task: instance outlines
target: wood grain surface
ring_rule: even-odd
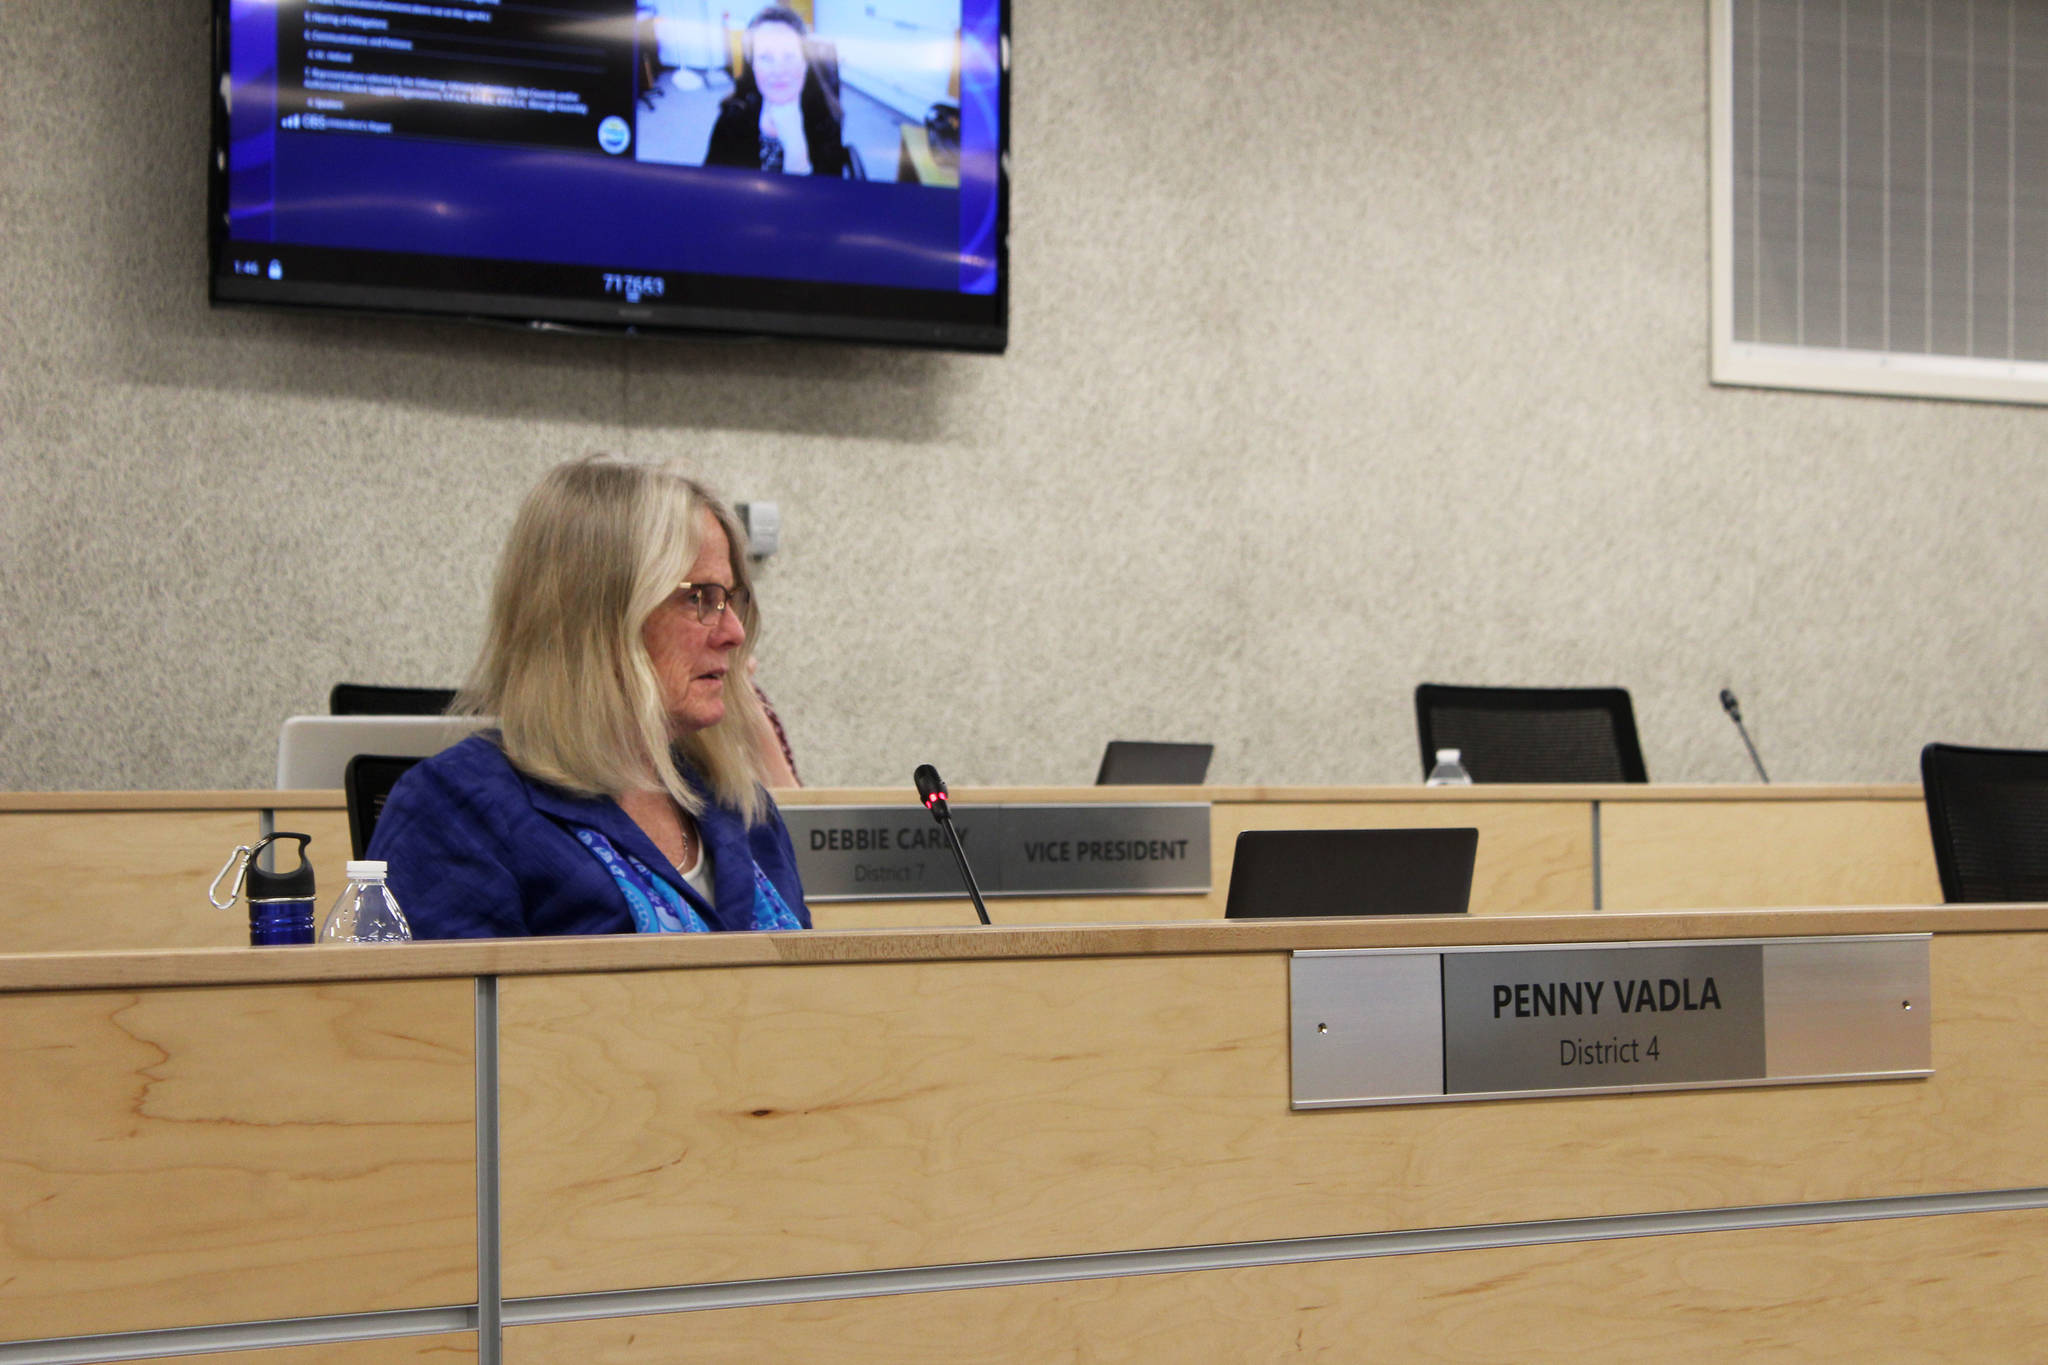
[[[473,987],[463,981],[17,995],[0,998],[0,1337],[20,1339],[474,1301],[476,1281]]]
[[[1922,817],[1918,788],[1885,786],[1622,786],[990,788],[958,792],[958,803],[1202,801],[1212,803],[1212,891],[1202,896],[998,898],[990,912],[998,924],[1162,923],[1220,918],[1226,898],[1234,839],[1244,829],[1476,825],[1481,832],[1472,909],[1482,915],[1573,911],[1592,907],[1591,801],[1602,802],[1608,908],[1744,905],[1912,903],[1937,899],[1925,835],[1902,841],[1892,836]],[[0,866],[10,873],[0,892],[0,953],[223,946],[247,941],[245,915],[211,910],[205,887],[232,847],[255,838],[257,809],[275,808],[278,828],[310,833],[323,910],[340,889],[350,841],[340,792],[0,793]],[[972,925],[972,908],[962,900],[859,902],[813,906],[817,923],[830,929]],[[807,789],[777,793],[783,805],[913,803],[908,789]]]
[[[1820,800],[1795,802],[1672,801],[1602,805],[1603,904],[1609,910],[1645,910],[1734,905],[1873,904],[1941,901],[1925,809],[1919,801]]]
[[[461,1365],[479,1358],[475,1333],[450,1333],[287,1347],[250,1349],[159,1357],[125,1357],[135,1365],[266,1365]]]
[[[1222,918],[1223,890],[1201,895],[1019,897],[989,897],[985,901],[992,923],[997,926],[1046,926],[1076,924],[1143,924],[1184,923]],[[962,898],[863,902],[814,902],[810,905],[814,926],[827,930],[945,927],[971,928],[979,925],[971,902]]]
[[[163,810],[186,811],[245,811],[252,814],[264,809],[289,808],[346,809],[342,790],[292,790],[238,789],[234,790],[0,792],[0,815],[27,812],[125,812]]]
[[[1470,912],[1484,915],[1584,911],[1593,908],[1593,859],[1590,806],[1585,801],[1495,802],[1469,798],[1457,801],[1355,802],[1254,802],[1219,805],[1212,810],[1213,912],[1220,917],[1226,902],[1237,834],[1249,829],[1424,828],[1471,826],[1479,829]]]
[[[2048,998],[2048,935],[1946,936],[1933,943],[1935,1076],[1930,1080],[1289,1113],[1286,957],[1276,955],[881,965],[513,979],[501,983],[505,1290],[513,1296],[1273,1238],[2048,1184]]]
[[[5,869],[4,888],[0,888],[0,952],[61,952],[113,947],[225,947],[249,942],[245,910],[216,911],[206,898],[209,884],[233,849],[257,837],[253,811],[13,812],[0,816],[0,867]]]
[[[258,828],[254,810],[146,809],[17,812],[0,814],[0,953],[64,952],[116,948],[230,947],[249,943],[246,906],[218,911],[208,900],[208,887],[234,848],[255,842]],[[276,827],[311,834],[320,914],[345,886],[344,865],[350,855],[345,812],[318,808],[279,810]]]
[[[1452,946],[1909,933],[1954,935],[2024,933],[2048,930],[2048,904],[1744,909],[1562,915],[1419,917],[933,929],[462,940],[386,945],[0,955],[0,994],[59,990],[360,980],[387,980],[711,969],[740,965],[1003,960],[1180,954],[1236,954],[1314,949]]]
[[[1317,1262],[514,1327],[505,1332],[506,1365],[754,1365],[761,1361],[831,1361],[838,1365],[1014,1365],[1017,1361],[1197,1365],[1294,1360],[1349,1362],[1992,1361],[2039,1361],[2048,1332],[2048,1213],[2030,1210]]]

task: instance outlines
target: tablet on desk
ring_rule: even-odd
[[[1242,831],[1236,840],[1225,918],[1290,917],[1337,917],[1406,914],[1458,914],[1467,912],[1479,831],[1468,828]]]

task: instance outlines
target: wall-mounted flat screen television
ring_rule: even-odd
[[[446,315],[517,324],[622,331],[780,335],[1002,351],[1007,335],[1007,0],[814,0],[770,6],[712,0],[215,0],[215,108],[211,206],[211,299],[220,304]]]

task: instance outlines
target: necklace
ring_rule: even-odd
[[[652,791],[635,791],[622,794],[617,799],[623,811],[644,833],[655,849],[681,873],[700,861],[701,836],[689,814],[669,794]]]

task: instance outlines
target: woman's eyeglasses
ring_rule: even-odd
[[[710,625],[729,608],[741,617],[745,615],[751,602],[751,592],[745,587],[728,587],[714,583],[698,584],[683,581],[675,591],[682,601],[691,608],[700,624]]]

